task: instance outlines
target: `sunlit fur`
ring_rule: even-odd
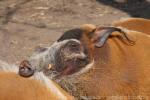
[[[112,25],[117,26],[117,27],[120,26],[128,29],[131,30],[142,32],[150,35],[150,20],[142,18],[124,18],[126,19],[122,19],[118,21],[113,22]]]

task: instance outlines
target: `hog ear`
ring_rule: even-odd
[[[107,40],[110,35],[114,32],[116,31],[122,34],[123,34],[123,35],[127,40],[128,42],[134,44],[134,41],[130,40],[125,32],[119,28],[115,27],[100,27],[96,29],[92,37],[92,41],[95,41],[95,46],[99,48],[103,46]]]

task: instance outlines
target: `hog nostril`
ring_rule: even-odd
[[[19,68],[19,75],[25,77],[29,77],[33,75],[34,74],[34,70],[32,68],[26,67],[23,67]]]

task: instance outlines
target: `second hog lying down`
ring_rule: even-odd
[[[93,97],[96,98],[114,96],[128,96],[126,97],[135,96],[141,96],[145,97],[145,98],[149,96],[150,88],[150,79],[149,81],[150,73],[149,75],[150,69],[150,60],[149,62],[150,54],[150,37],[147,35],[140,32],[133,31],[127,30],[123,28],[109,27],[97,27],[93,25],[84,25],[82,27],[70,30],[64,33],[54,44],[43,51],[39,53],[35,53],[28,61],[30,66],[26,67],[21,65],[20,71],[21,69],[24,76],[28,73],[23,73],[26,68],[29,72],[31,71],[27,69],[33,69],[37,71],[42,71],[49,77],[55,80],[65,89],[76,97],[79,98]],[[51,69],[48,69],[49,64],[51,64]],[[137,42],[132,41],[135,37]],[[40,68],[36,66],[41,66]]]
[[[18,72],[18,66],[10,64],[7,64],[7,63],[0,60],[0,100],[73,100],[73,97],[72,97],[62,89],[54,82],[46,77],[42,72],[38,72],[33,75],[33,76],[29,78],[25,78],[21,77],[17,74]]]

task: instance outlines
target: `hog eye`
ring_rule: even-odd
[[[79,45],[77,44],[71,44],[70,47],[71,50],[74,51],[79,51],[80,49]]]
[[[71,44],[71,47],[75,48],[78,47],[78,44]]]

